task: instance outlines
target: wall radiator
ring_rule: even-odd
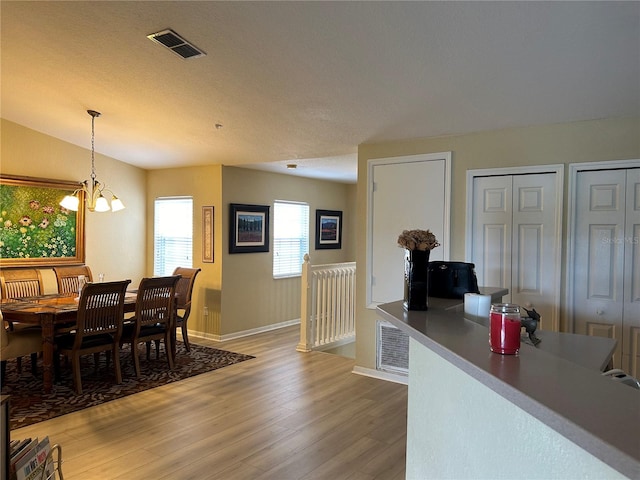
[[[356,262],[321,265],[312,265],[308,253],[304,258],[302,269],[301,304],[301,321],[300,342],[296,349],[302,352],[308,352],[312,350],[321,350],[353,341],[355,337],[355,320]]]

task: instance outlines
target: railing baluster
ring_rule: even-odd
[[[297,350],[306,352],[321,346],[325,347],[333,343],[343,341],[355,335],[355,292],[356,284],[355,280],[356,268],[355,262],[323,265],[312,265],[307,254],[303,268],[301,293],[301,338]]]

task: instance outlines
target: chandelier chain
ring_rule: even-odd
[[[89,113],[92,117],[92,121],[91,144],[91,174],[92,184],[95,185],[96,176],[95,171],[95,130],[94,126],[95,122],[95,117],[100,114],[96,112],[89,111]]]

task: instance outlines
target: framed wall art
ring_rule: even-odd
[[[238,204],[231,203],[230,206],[230,228],[229,253],[242,253],[265,252],[269,252],[269,206]]]
[[[316,210],[316,236],[315,249],[341,249],[342,237],[342,211],[326,210]]]
[[[203,250],[202,255],[202,263],[214,263],[214,206],[202,206],[202,246]]]
[[[84,214],[84,191],[80,190],[79,195],[81,208],[76,212],[68,210],[58,204],[65,196],[72,194],[82,186],[78,183],[65,181],[13,176],[0,175],[0,262],[1,266],[34,266],[85,262]]]

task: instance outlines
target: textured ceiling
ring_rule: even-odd
[[[96,151],[146,169],[219,163],[355,182],[357,147],[360,143],[464,133],[504,128],[611,117],[637,116],[640,111],[640,2],[281,2],[1,1],[1,116],[12,121],[89,149],[91,108],[103,113],[96,123]],[[148,39],[147,35],[169,27],[207,53],[205,57],[185,60]],[[285,170],[286,163],[298,163],[298,170]]]

